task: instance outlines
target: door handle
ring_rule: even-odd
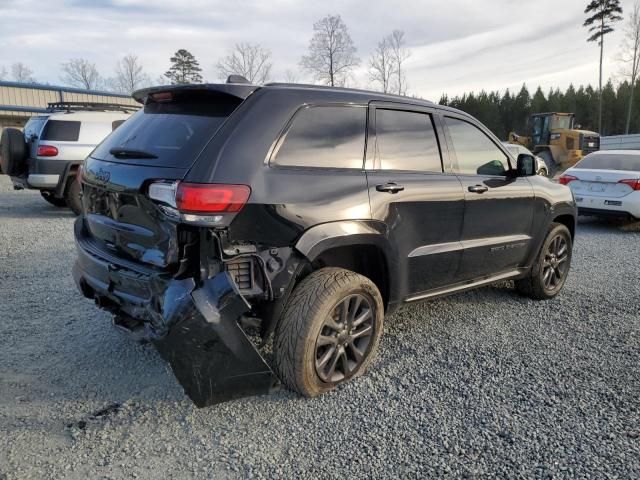
[[[474,193],[480,193],[480,194],[488,191],[489,188],[487,186],[481,185],[471,185],[473,186],[468,186],[468,191]]]
[[[397,184],[393,182],[388,182],[390,183],[376,185],[376,190],[380,192],[385,192],[393,194],[395,194],[399,192],[404,190],[404,186],[400,185]]]

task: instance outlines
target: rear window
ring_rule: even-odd
[[[608,154],[604,153],[590,154],[586,156],[572,168],[583,169],[601,169],[612,170],[635,171],[640,171],[640,150],[637,155],[633,154]]]
[[[71,141],[73,142],[78,141],[80,133],[81,122],[77,121],[50,120],[46,123],[41,136],[41,140],[60,141]]]
[[[279,141],[270,163],[281,166],[332,168],[362,169],[364,156],[366,118],[367,108],[362,106],[319,106],[307,107],[297,112],[293,119],[291,126]]]
[[[26,124],[24,128],[24,133],[25,137],[29,142],[33,138],[38,137],[42,129],[42,128],[48,117],[32,117]]]
[[[151,103],[146,105],[121,125],[111,125],[114,130],[93,152],[92,157],[118,162],[177,167],[188,167],[193,163],[197,156],[227,118],[239,104],[241,100],[234,97],[207,92],[180,98],[180,96],[169,102]],[[114,148],[120,148],[148,153],[158,158],[116,158],[108,152]]]

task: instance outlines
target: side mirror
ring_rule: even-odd
[[[517,160],[517,175],[522,177],[523,176],[532,176],[536,175],[536,160],[534,156],[527,154],[523,153],[518,155]]]

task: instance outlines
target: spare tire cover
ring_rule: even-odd
[[[0,163],[3,173],[9,175],[20,175],[26,170],[27,148],[23,132],[15,128],[5,128],[0,139],[0,143],[2,146]]]

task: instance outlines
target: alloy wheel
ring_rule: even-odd
[[[364,294],[353,294],[347,296],[337,304],[325,320],[316,341],[315,364],[316,372],[322,381],[329,383],[338,382],[354,375],[366,358],[369,352],[369,346],[374,336],[375,322],[374,324],[375,313],[373,303]]]
[[[567,239],[562,235],[556,235],[551,241],[548,246],[543,260],[542,269],[543,284],[545,289],[550,291],[556,289],[563,282],[568,271],[569,263],[569,249]]]

